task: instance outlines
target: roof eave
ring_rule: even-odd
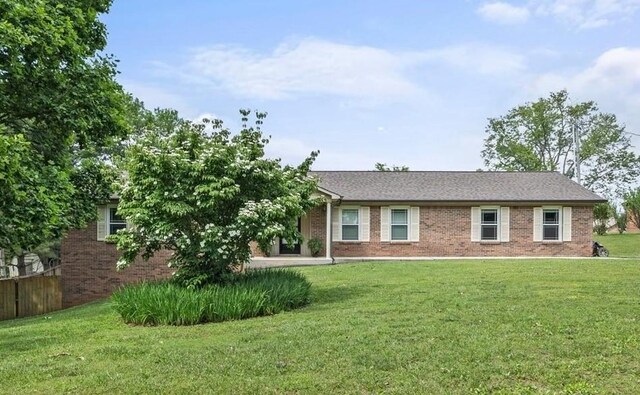
[[[539,199],[533,200],[518,200],[500,199],[478,200],[426,200],[404,199],[365,199],[343,198],[341,202],[350,203],[360,202],[365,203],[393,203],[404,204],[408,203],[431,204],[445,204],[449,203],[454,204],[492,204],[498,203],[523,204],[529,204],[533,205],[538,204],[544,204],[548,205],[553,204],[594,204],[607,202],[607,199],[590,199],[586,200],[582,199],[563,199],[543,200]]]

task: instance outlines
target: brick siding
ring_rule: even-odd
[[[510,241],[506,243],[486,242],[471,242],[471,207],[433,207],[423,206],[420,210],[420,240],[416,242],[380,242],[380,206],[370,206],[370,242],[333,242],[333,257],[412,257],[423,256],[427,257],[468,256],[590,256],[592,239],[592,207],[572,207],[572,242],[533,242],[533,207],[510,207]],[[312,222],[312,230],[324,229],[324,219],[321,223]]]
[[[333,242],[333,257],[347,257],[470,256],[590,256],[592,236],[592,207],[572,207],[572,242],[550,243],[533,242],[533,207],[512,207],[510,211],[510,243],[482,243],[470,241],[470,207],[436,207],[422,206],[420,212],[420,242],[380,242],[380,206],[370,206],[370,242]],[[122,284],[169,277],[172,271],[166,264],[169,252],[163,251],[147,262],[140,261],[118,273],[115,268],[118,253],[114,245],[96,240],[96,226],[94,222],[84,229],[72,230],[61,246],[63,301],[63,306],[68,307],[107,297]],[[318,207],[310,211],[310,237],[323,240],[323,250],[320,256],[325,256],[326,208]],[[252,249],[257,253],[253,244]]]
[[[166,251],[161,252],[147,262],[140,260],[120,272],[116,271],[116,262],[119,255],[114,244],[97,241],[96,230],[96,224],[92,223],[83,229],[72,230],[63,242],[61,248],[63,304],[65,308],[107,297],[122,284],[137,282],[148,279],[157,279],[170,277],[172,271],[165,263],[170,254]]]
[[[640,232],[640,231],[634,222],[630,219],[629,218],[627,225],[626,231],[629,233],[636,233]],[[616,231],[617,233],[617,228]]]

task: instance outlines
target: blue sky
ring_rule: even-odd
[[[234,131],[238,128],[239,108],[258,109],[269,113],[264,130],[273,137],[267,153],[292,164],[300,161],[312,150],[321,150],[315,169],[372,169],[375,161],[408,166],[413,170],[473,170],[483,166],[480,155],[488,118],[503,115],[513,106],[547,95],[551,90],[568,89],[574,101],[595,100],[603,111],[615,113],[630,132],[640,132],[640,0],[437,1],[335,1],[329,0],[265,1],[115,0],[110,13],[103,17],[109,32],[108,51],[120,59],[118,78],[124,87],[151,107],[175,107],[185,118],[218,117]],[[640,146],[640,139],[634,137],[634,145]]]

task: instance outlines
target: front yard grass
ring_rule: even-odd
[[[360,263],[299,269],[313,282],[313,303],[305,308],[268,317],[186,327],[134,327],[123,324],[108,302],[96,303],[49,315],[0,323],[0,393],[352,393],[519,393],[573,393],[640,393],[640,281],[640,260],[579,260],[533,260],[441,261],[398,263]]]
[[[640,233],[625,233],[621,234],[615,233],[610,233],[602,236],[593,234],[594,240],[598,241],[608,249],[611,257],[627,257],[640,258]]]

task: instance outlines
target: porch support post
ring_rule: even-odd
[[[331,256],[332,226],[332,213],[331,200],[329,199],[326,204],[326,248],[325,246],[326,252],[326,258],[331,260]]]

